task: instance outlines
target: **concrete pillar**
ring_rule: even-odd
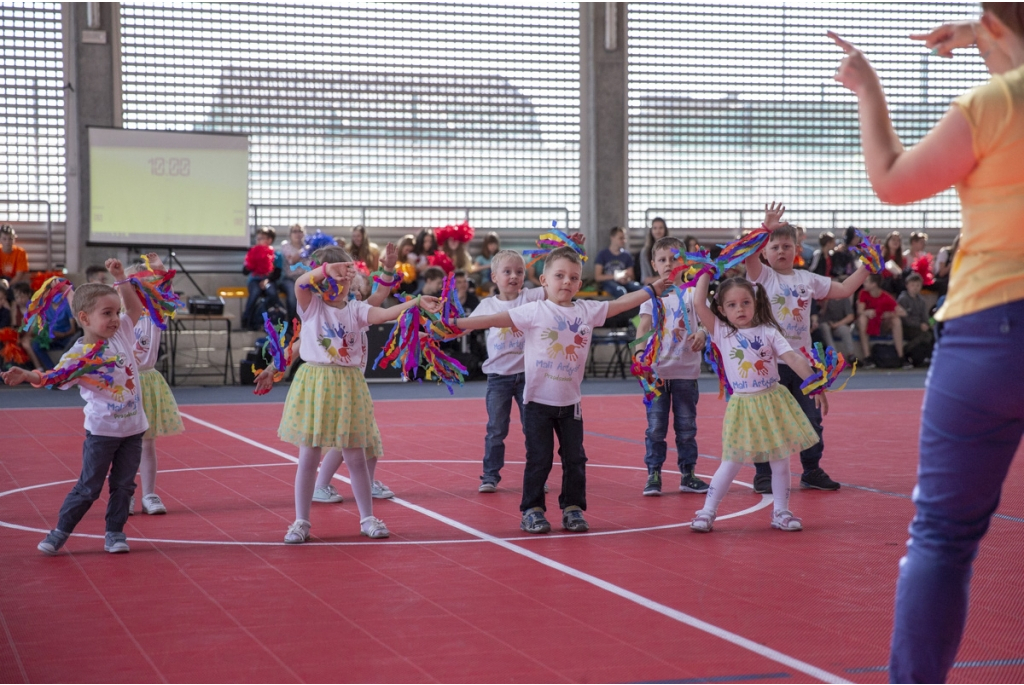
[[[112,253],[110,248],[89,248],[86,244],[90,216],[87,127],[121,127],[121,93],[120,16],[118,3],[62,3],[66,108],[67,186],[67,268],[72,272],[79,272],[92,263],[102,264]]]
[[[627,142],[627,3],[580,3],[581,139],[581,230],[587,237],[588,254],[595,254],[607,246],[609,229],[615,226],[627,226],[628,208]]]

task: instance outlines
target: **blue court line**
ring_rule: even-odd
[[[989,667],[1003,666],[1024,665],[1024,658],[1016,658],[1014,659],[1006,659],[994,660],[957,662],[953,664],[952,668],[966,668]],[[846,669],[846,672],[851,673],[884,672],[888,671],[888,666],[880,666],[876,667],[869,667]]]
[[[694,683],[724,683],[754,680],[779,679],[784,678],[792,678],[791,674],[784,672],[777,673],[747,674],[738,675],[718,676],[703,678],[657,681],[642,681],[651,685],[668,685]]]
[[[845,483],[841,484],[845,487],[908,500],[912,498],[910,495],[883,490],[871,487]],[[644,441],[588,431],[584,431],[586,435],[632,444],[645,445]],[[1024,518],[995,513],[992,517],[1020,523],[1024,523]],[[721,461],[719,458],[704,454],[699,454],[698,456]],[[667,451],[676,452],[675,448],[671,446],[667,446]]]

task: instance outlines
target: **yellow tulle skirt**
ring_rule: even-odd
[[[153,369],[141,371],[140,378],[143,407],[149,424],[149,428],[144,435],[143,439],[150,439],[182,433],[184,428],[176,401],[162,374]]]
[[[776,384],[773,388],[752,394],[735,394],[730,397],[723,422],[723,460],[746,463],[754,463],[781,460],[810,447],[818,442],[819,438],[797,402],[785,387]]]
[[[306,363],[298,371],[288,393],[278,433],[279,437],[286,442],[301,446],[333,448],[364,448],[367,457],[379,457],[383,454],[380,434],[374,417],[373,406],[368,387],[360,369],[356,367],[321,365]]]

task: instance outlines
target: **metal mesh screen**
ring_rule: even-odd
[[[959,203],[953,190],[909,207],[885,207],[875,197],[868,184],[860,148],[855,97],[832,79],[842,53],[824,33],[831,28],[865,52],[879,73],[888,96],[896,129],[907,146],[919,140],[945,112],[952,98],[988,78],[976,50],[948,60],[933,55],[907,34],[925,31],[947,21],[977,18],[980,9],[976,3],[811,4],[745,6],[702,3],[673,4],[629,3],[629,210],[632,242],[641,241],[652,217],[663,216],[675,235],[691,233],[703,239],[727,239],[761,223],[764,203],[778,199],[788,206],[787,218],[805,225],[812,241],[821,230],[842,230],[851,223],[872,232],[926,230],[934,242],[950,240],[959,230]]]
[[[0,200],[0,219],[11,222],[46,225],[48,204],[52,222],[65,221],[65,194],[64,75],[60,3],[16,4],[0,4],[0,76],[3,96],[0,100]],[[26,232],[19,229],[19,238]]]
[[[579,19],[576,5],[382,4],[352,6],[241,4],[169,6],[122,3],[124,127],[134,128],[247,133],[250,137],[250,197],[253,224],[281,227],[297,221],[341,235],[357,224],[366,224],[370,238],[379,242],[411,232],[469,218],[479,237],[492,229],[513,245],[526,243],[553,220],[575,228],[579,215]]]

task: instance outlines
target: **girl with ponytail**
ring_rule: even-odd
[[[775,318],[765,289],[742,278],[726,279],[719,287],[711,307],[707,304],[709,276],[705,273],[698,282],[694,294],[694,309],[702,324],[707,330],[726,378],[726,389],[731,395],[723,422],[722,461],[712,480],[705,503],[690,524],[694,532],[711,532],[719,505],[743,464],[770,463],[774,504],[771,527],[785,531],[800,531],[803,523],[789,509],[790,479],[790,455],[814,445],[819,438],[795,399],[780,382],[778,362],[784,362],[803,379],[813,374],[810,364],[800,353],[793,351]],[[823,393],[814,398],[823,413],[827,413],[827,401]]]

